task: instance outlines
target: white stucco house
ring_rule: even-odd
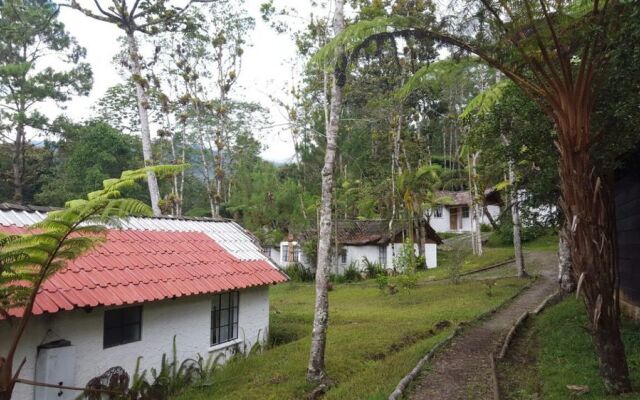
[[[139,355],[141,369],[159,368],[163,353],[171,353],[174,335],[179,359],[223,355],[221,362],[235,351],[244,351],[265,340],[269,327],[269,285],[286,281],[287,277],[265,257],[249,235],[236,223],[226,220],[159,218],[127,218],[118,229],[108,229],[105,242],[67,265],[45,281],[37,297],[33,317],[19,346],[16,360],[26,359],[20,378],[63,386],[84,387],[88,381],[112,367],[121,366],[132,376]],[[27,226],[44,219],[45,213],[31,208],[2,204],[0,208],[0,231],[15,234],[25,232]],[[75,399],[80,393],[76,391],[37,387],[18,383],[13,398],[17,400]],[[0,319],[0,355],[5,354],[17,319],[21,317],[21,309],[11,309],[9,319]]]
[[[439,191],[436,196],[444,200],[445,204],[439,206],[432,210],[429,223],[436,232],[470,232],[473,230],[472,219],[470,218],[469,209],[471,202],[471,195],[469,191]],[[490,224],[489,218],[497,221],[500,216],[501,210],[501,200],[498,192],[493,190],[487,190],[485,193],[484,212],[481,221],[482,224]]]
[[[339,221],[336,228],[337,244],[337,250],[333,262],[333,273],[342,274],[349,265],[353,264],[360,270],[364,269],[367,261],[380,264],[387,269],[394,269],[394,260],[400,253],[405,241],[409,235],[405,228],[395,226],[390,233],[389,226],[389,220],[354,220],[352,221]],[[279,256],[278,265],[284,267],[292,263],[299,263],[308,268],[315,268],[308,261],[298,242],[290,238],[290,240],[281,242],[280,247],[277,252]],[[437,245],[442,243],[441,237],[426,223],[426,238],[424,251],[426,268],[437,268]],[[414,253],[419,254],[418,245],[414,244]]]

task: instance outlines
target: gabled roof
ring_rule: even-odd
[[[353,220],[351,221],[339,221],[337,227],[337,237],[339,243],[347,245],[386,244],[393,241],[397,241],[398,237],[405,229],[400,224],[400,222],[395,222],[391,232],[389,229],[389,220]],[[426,224],[427,240],[438,244],[443,243],[441,239],[428,223]]]
[[[121,229],[108,229],[105,242],[69,263],[45,282],[39,291],[34,309],[34,314],[52,313],[77,308],[103,306],[117,306],[187,296],[229,291],[284,282],[288,279],[265,257],[249,235],[237,224],[230,221],[206,219],[192,220],[160,217],[156,218],[131,218],[123,221]],[[26,232],[27,226],[46,217],[45,212],[20,210],[0,206],[0,231],[10,233]],[[22,310],[12,310],[10,314],[20,316]]]
[[[436,191],[437,196],[441,198],[446,197],[448,201],[445,205],[453,205],[457,206],[462,205],[468,206],[471,202],[471,195],[469,191]],[[500,204],[500,197],[499,192],[493,189],[487,189],[484,194],[487,204]]]

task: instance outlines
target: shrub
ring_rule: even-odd
[[[375,279],[377,285],[380,290],[383,290],[388,286],[389,282],[389,277],[386,275],[382,274],[378,274]]]
[[[345,269],[343,275],[343,277],[345,282],[354,282],[358,281],[362,279],[362,277],[359,271],[355,262],[351,262]]]
[[[417,285],[418,279],[418,275],[413,272],[409,272],[404,274],[398,275],[395,279],[398,285],[403,288],[409,290],[413,289],[418,286]]]
[[[403,273],[415,270],[417,262],[417,258],[415,254],[415,250],[413,244],[410,240],[406,240],[402,246],[397,257],[395,257],[393,261],[394,269],[399,272]]]
[[[493,232],[489,240],[490,244],[501,245],[513,245],[513,226],[510,220],[505,220],[499,224],[498,230]],[[523,226],[521,230],[521,239],[523,243],[531,241],[550,233],[551,229],[547,227],[537,224],[533,225]]]
[[[496,285],[497,281],[496,279],[488,279],[484,281],[483,282],[485,286],[485,293],[487,296],[488,297],[492,297],[493,293],[493,287]]]
[[[426,257],[424,256],[419,256],[415,258],[415,263],[413,267],[413,268],[417,270],[422,269],[426,269]]]
[[[338,283],[338,284],[347,282],[346,281],[346,279],[344,275],[336,274],[331,273],[329,277],[329,281],[333,283]]]
[[[387,273],[386,269],[378,262],[371,262],[364,256],[363,261],[365,267],[365,271],[368,279],[376,278],[380,275],[386,275]]]
[[[485,224],[483,222],[480,226],[480,231],[483,232],[489,232],[493,231],[493,227],[489,224]]]
[[[142,357],[138,358],[130,387],[123,396],[111,396],[110,398],[133,400],[166,400],[180,393],[192,385],[200,383],[204,384],[211,378],[218,361],[222,354],[215,358],[210,356],[206,361],[200,354],[196,359],[186,359],[180,362],[177,357],[176,339],[174,335],[173,341],[172,358],[170,362],[165,352],[162,357],[159,369],[153,368],[149,370],[140,371],[140,361]],[[92,379],[86,386],[89,389],[112,389],[114,378],[113,371],[119,371],[119,375],[116,380],[129,382],[129,376],[121,367],[110,368],[104,375]],[[95,400],[103,398],[101,393],[86,391],[84,395],[86,399]]]
[[[453,251],[451,253],[450,264],[447,273],[448,273],[448,277],[452,283],[456,284],[460,283],[465,257],[465,253],[462,251]]]
[[[292,263],[287,266],[283,271],[290,277],[291,281],[296,282],[310,282],[314,280],[315,276],[313,272],[299,263]]]

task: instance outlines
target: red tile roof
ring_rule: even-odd
[[[253,260],[242,260],[235,257],[205,233],[197,232],[122,230],[108,230],[106,242],[71,262],[44,282],[38,294],[34,310],[35,315],[85,307],[112,306],[146,302],[170,298],[228,291],[285,282],[287,277],[265,259]],[[24,232],[24,228],[0,226],[0,231],[13,234]],[[14,316],[21,316],[21,309],[9,311]]]

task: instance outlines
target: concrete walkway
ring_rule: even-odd
[[[541,275],[532,286],[520,294],[516,299],[487,319],[469,328],[460,336],[453,340],[447,348],[438,354],[415,381],[406,397],[410,399],[449,400],[493,400],[493,383],[489,356],[497,350],[510,327],[526,311],[532,311],[548,296],[556,290],[557,257],[555,253],[536,252],[526,254],[526,264],[532,265],[536,264],[540,267]]]

